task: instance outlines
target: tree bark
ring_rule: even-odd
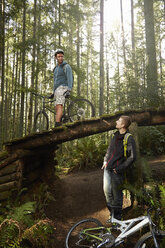
[[[77,49],[76,47],[77,51],[77,72],[78,70],[77,75],[77,96],[80,96],[80,17],[78,13],[77,16]],[[79,14],[79,0],[77,0],[77,10]]]
[[[37,13],[36,8],[37,4],[37,0],[34,0],[34,13],[33,30],[33,44],[32,61],[32,65],[31,82],[31,88],[34,89],[35,72],[36,62],[35,64],[36,58],[36,17]],[[31,92],[30,96],[29,111],[28,119],[28,123],[27,132],[30,133],[31,133],[32,128],[32,124],[33,108],[33,96]]]
[[[155,107],[159,106],[158,88],[157,75],[157,67],[156,56],[155,39],[154,24],[153,5],[153,0],[145,0],[144,3],[145,26],[146,40],[146,44],[147,64],[147,69],[146,67],[147,73],[147,94],[148,106],[155,106]]]
[[[4,141],[3,132],[3,128],[4,110],[4,93],[5,69],[5,0],[0,0],[0,74],[1,82],[0,80],[1,86],[0,84],[1,88],[0,103],[0,149],[1,149],[3,141]]]
[[[100,0],[100,91],[99,108],[99,112],[100,116],[103,115],[104,111],[104,0]]]
[[[26,34],[26,0],[23,0],[23,27],[22,44],[23,42],[22,49],[22,82],[21,87],[22,85],[21,98],[21,103],[20,118],[19,131],[19,135],[20,137],[23,136],[24,124],[24,96],[25,80],[25,56],[26,50],[25,46]]]

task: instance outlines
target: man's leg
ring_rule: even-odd
[[[103,190],[105,195],[107,207],[109,209],[111,216],[112,214],[113,198],[112,188],[111,179],[111,172],[105,168],[104,170],[103,181]]]
[[[112,191],[114,199],[113,203],[114,205],[113,204],[114,213],[114,217],[118,219],[121,219],[122,213],[123,197],[122,187],[123,181],[123,176],[115,173],[113,171],[112,174],[113,172],[112,177]]]
[[[56,125],[56,127],[61,125],[61,121],[63,113],[63,107],[65,103],[65,98],[64,94],[68,88],[67,86],[59,86],[55,91],[55,92],[54,96],[56,100],[55,103],[56,120],[56,122],[55,127]]]
[[[56,123],[60,123],[61,121],[61,120],[63,113],[63,105],[59,104],[55,106],[56,116]]]

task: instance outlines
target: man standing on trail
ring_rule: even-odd
[[[64,61],[64,51],[60,49],[57,49],[55,52],[55,57],[57,61],[57,66],[55,66],[54,71],[54,82],[53,93],[51,97],[54,97],[55,99],[55,104],[56,118],[56,122],[55,127],[61,126],[61,120],[63,113],[63,107],[65,102],[65,98],[70,96],[70,94],[73,84],[73,77],[72,70],[70,66],[67,62]]]
[[[136,145],[133,136],[128,132],[128,128],[131,124],[131,120],[129,116],[122,115],[116,122],[116,128],[118,129],[111,140],[110,144],[105,155],[103,164],[102,169],[104,169],[103,184],[103,188],[106,200],[107,206],[112,217],[112,214],[115,218],[121,220],[122,215],[123,195],[122,190],[122,186],[124,179],[124,173],[127,168],[127,170],[131,169],[130,165],[135,161],[136,157]],[[127,135],[127,146],[126,151],[124,151],[125,147],[124,142]]]

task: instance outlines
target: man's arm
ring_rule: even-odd
[[[68,90],[70,90],[70,92],[73,86],[73,76],[71,66],[68,64],[67,63],[65,70],[66,68],[66,74],[68,85]]]
[[[136,144],[134,139],[131,135],[128,139],[127,150],[127,160],[126,158],[125,162],[115,169],[116,172],[118,173],[122,172],[136,160]]]
[[[105,153],[103,164],[101,169],[103,169],[107,166],[108,160],[108,159],[110,156],[111,151],[112,139],[111,140],[107,150],[106,155]]]

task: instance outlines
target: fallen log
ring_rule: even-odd
[[[93,118],[89,120],[79,121],[72,123],[68,123],[61,127],[54,129],[50,131],[45,131],[41,133],[37,133],[29,135],[21,139],[11,142],[5,143],[6,149],[9,153],[18,149],[32,150],[42,148],[48,149],[51,147],[61,143],[75,139],[80,138],[86,137],[91,135],[108,131],[115,129],[116,125],[116,120],[122,115],[129,115],[135,123],[136,122],[139,126],[143,126],[160,125],[165,124],[165,109],[156,110],[150,109],[151,110],[133,111],[128,111],[117,113],[113,115],[105,115],[98,118]]]
[[[8,182],[15,181],[21,177],[23,175],[20,173],[16,173],[15,171],[15,173],[3,176],[0,176],[0,185]]]
[[[0,170],[6,166],[7,166],[12,163],[19,159],[28,157],[29,156],[34,156],[36,154],[35,151],[27,150],[20,149],[16,150],[13,154],[8,155],[8,157],[2,161],[1,160],[0,166]]]
[[[1,168],[0,171],[0,177],[11,174],[16,172],[18,167],[19,166],[18,161],[13,162],[15,163],[10,164],[4,168]]]
[[[10,190],[17,189],[17,186],[18,182],[16,181],[11,182],[5,183],[0,185],[0,192],[6,191]]]

